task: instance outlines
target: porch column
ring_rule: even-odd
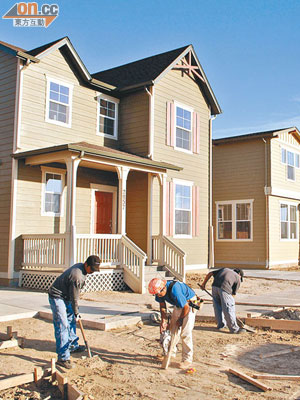
[[[152,238],[153,214],[153,183],[154,177],[155,176],[150,173],[148,175],[148,200],[147,221],[147,261],[148,265],[152,265],[153,251],[152,246],[153,246],[152,242]]]
[[[118,194],[118,233],[124,235],[126,234],[126,199],[127,183],[127,179],[130,168],[124,167],[117,167],[117,170],[119,182],[118,189],[119,187]]]
[[[71,156],[70,158],[66,158],[65,161],[67,168],[67,190],[66,213],[66,231],[67,237],[65,257],[66,259],[66,264],[70,266],[74,264],[76,259],[76,226],[75,222],[76,210],[76,192],[77,172],[78,166],[81,160],[81,159],[76,156]]]
[[[160,214],[159,223],[159,234],[160,238],[159,243],[159,260],[158,265],[164,265],[163,248],[163,237],[166,233],[166,220],[165,216],[166,212],[165,208],[166,206],[166,174],[160,174],[158,175],[158,179],[160,186],[160,203],[159,216]]]

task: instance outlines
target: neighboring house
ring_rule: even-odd
[[[300,192],[300,133],[296,127],[256,133],[213,140],[213,190],[214,216],[213,220],[215,241],[215,267],[234,266],[249,268],[272,268],[278,266],[293,266],[299,264],[299,214]]]
[[[69,39],[66,37],[28,52],[0,41],[0,160],[1,235],[0,246],[0,284],[11,284],[20,274],[21,284],[41,286],[36,283],[41,277],[49,285],[53,268],[64,268],[75,262],[84,261],[89,254],[98,253],[105,267],[117,267],[125,281],[134,291],[145,292],[148,270],[144,264],[165,266],[173,276],[184,279],[186,270],[208,266],[210,217],[211,117],[220,113],[220,109],[192,46],[187,46],[92,75],[88,72]],[[116,270],[105,270],[103,274],[115,274]]]

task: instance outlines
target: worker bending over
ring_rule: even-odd
[[[235,304],[234,296],[235,296],[243,280],[244,272],[240,269],[233,269],[223,268],[208,273],[200,286],[204,291],[207,281],[213,276],[212,290],[213,304],[215,316],[217,324],[217,329],[222,330],[227,327],[232,334],[247,332],[246,330],[238,326],[236,321]]]
[[[76,334],[76,322],[80,318],[78,303],[80,292],[85,283],[86,276],[96,271],[99,271],[100,263],[100,257],[91,254],[84,263],[79,263],[74,265],[62,273],[53,283],[48,292],[50,305],[53,315],[53,320],[58,358],[57,364],[69,369],[72,368],[70,357],[70,353],[85,351],[85,346],[79,346],[78,342],[79,338]]]
[[[148,289],[150,294],[155,295],[155,299],[160,305],[161,320],[160,329],[161,334],[169,328],[171,335],[175,333],[177,329],[182,329],[180,334],[182,341],[182,362],[179,364],[179,368],[183,369],[187,369],[191,366],[193,359],[193,350],[192,331],[194,327],[195,319],[195,309],[190,306],[190,303],[197,302],[197,298],[194,291],[189,286],[184,283],[176,281],[168,281],[158,278],[154,278],[149,282]],[[167,312],[166,301],[174,306],[175,306],[171,317],[170,326],[168,328]],[[176,344],[174,348],[176,350]]]

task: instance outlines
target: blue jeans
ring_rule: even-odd
[[[72,305],[70,301],[66,301],[60,298],[53,298],[49,296],[48,298],[53,315],[53,321],[56,343],[56,351],[59,360],[70,360],[70,348],[74,350],[78,347],[78,342],[79,338],[76,334],[76,321]]]
[[[235,303],[233,296],[230,294],[217,287],[213,286],[212,289],[213,303],[214,311],[218,329],[228,326],[231,333],[238,332],[239,328],[236,322]]]

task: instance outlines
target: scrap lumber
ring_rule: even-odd
[[[256,379],[260,379],[275,380],[291,380],[296,381],[300,380],[300,376],[294,375],[281,375],[263,374],[253,374],[252,377]]]
[[[293,347],[295,348],[284,349],[274,352],[264,354],[260,354],[260,358],[267,358],[279,355],[288,354],[294,352],[300,351],[300,347]]]
[[[7,326],[7,333],[0,333],[0,340],[9,340],[14,338],[15,339],[17,338],[17,334],[16,330],[14,333],[12,330],[12,326]]]
[[[87,400],[88,398],[88,396],[86,395],[77,388],[76,386],[72,386],[72,385],[68,383],[67,386],[67,388],[68,400]]]
[[[250,376],[236,370],[230,368],[228,371],[229,372],[248,382],[264,391],[272,390],[272,388],[267,386],[255,379],[251,377]]]
[[[294,320],[275,319],[257,318],[245,318],[245,324],[249,325],[253,327],[261,328],[265,327],[273,330],[284,331],[300,331],[300,321]]]
[[[8,378],[2,379],[0,381],[0,390],[3,390],[29,383],[31,383],[35,381],[36,378],[37,380],[41,378],[43,374],[41,369],[38,369],[37,372],[34,372],[20,375]]]

